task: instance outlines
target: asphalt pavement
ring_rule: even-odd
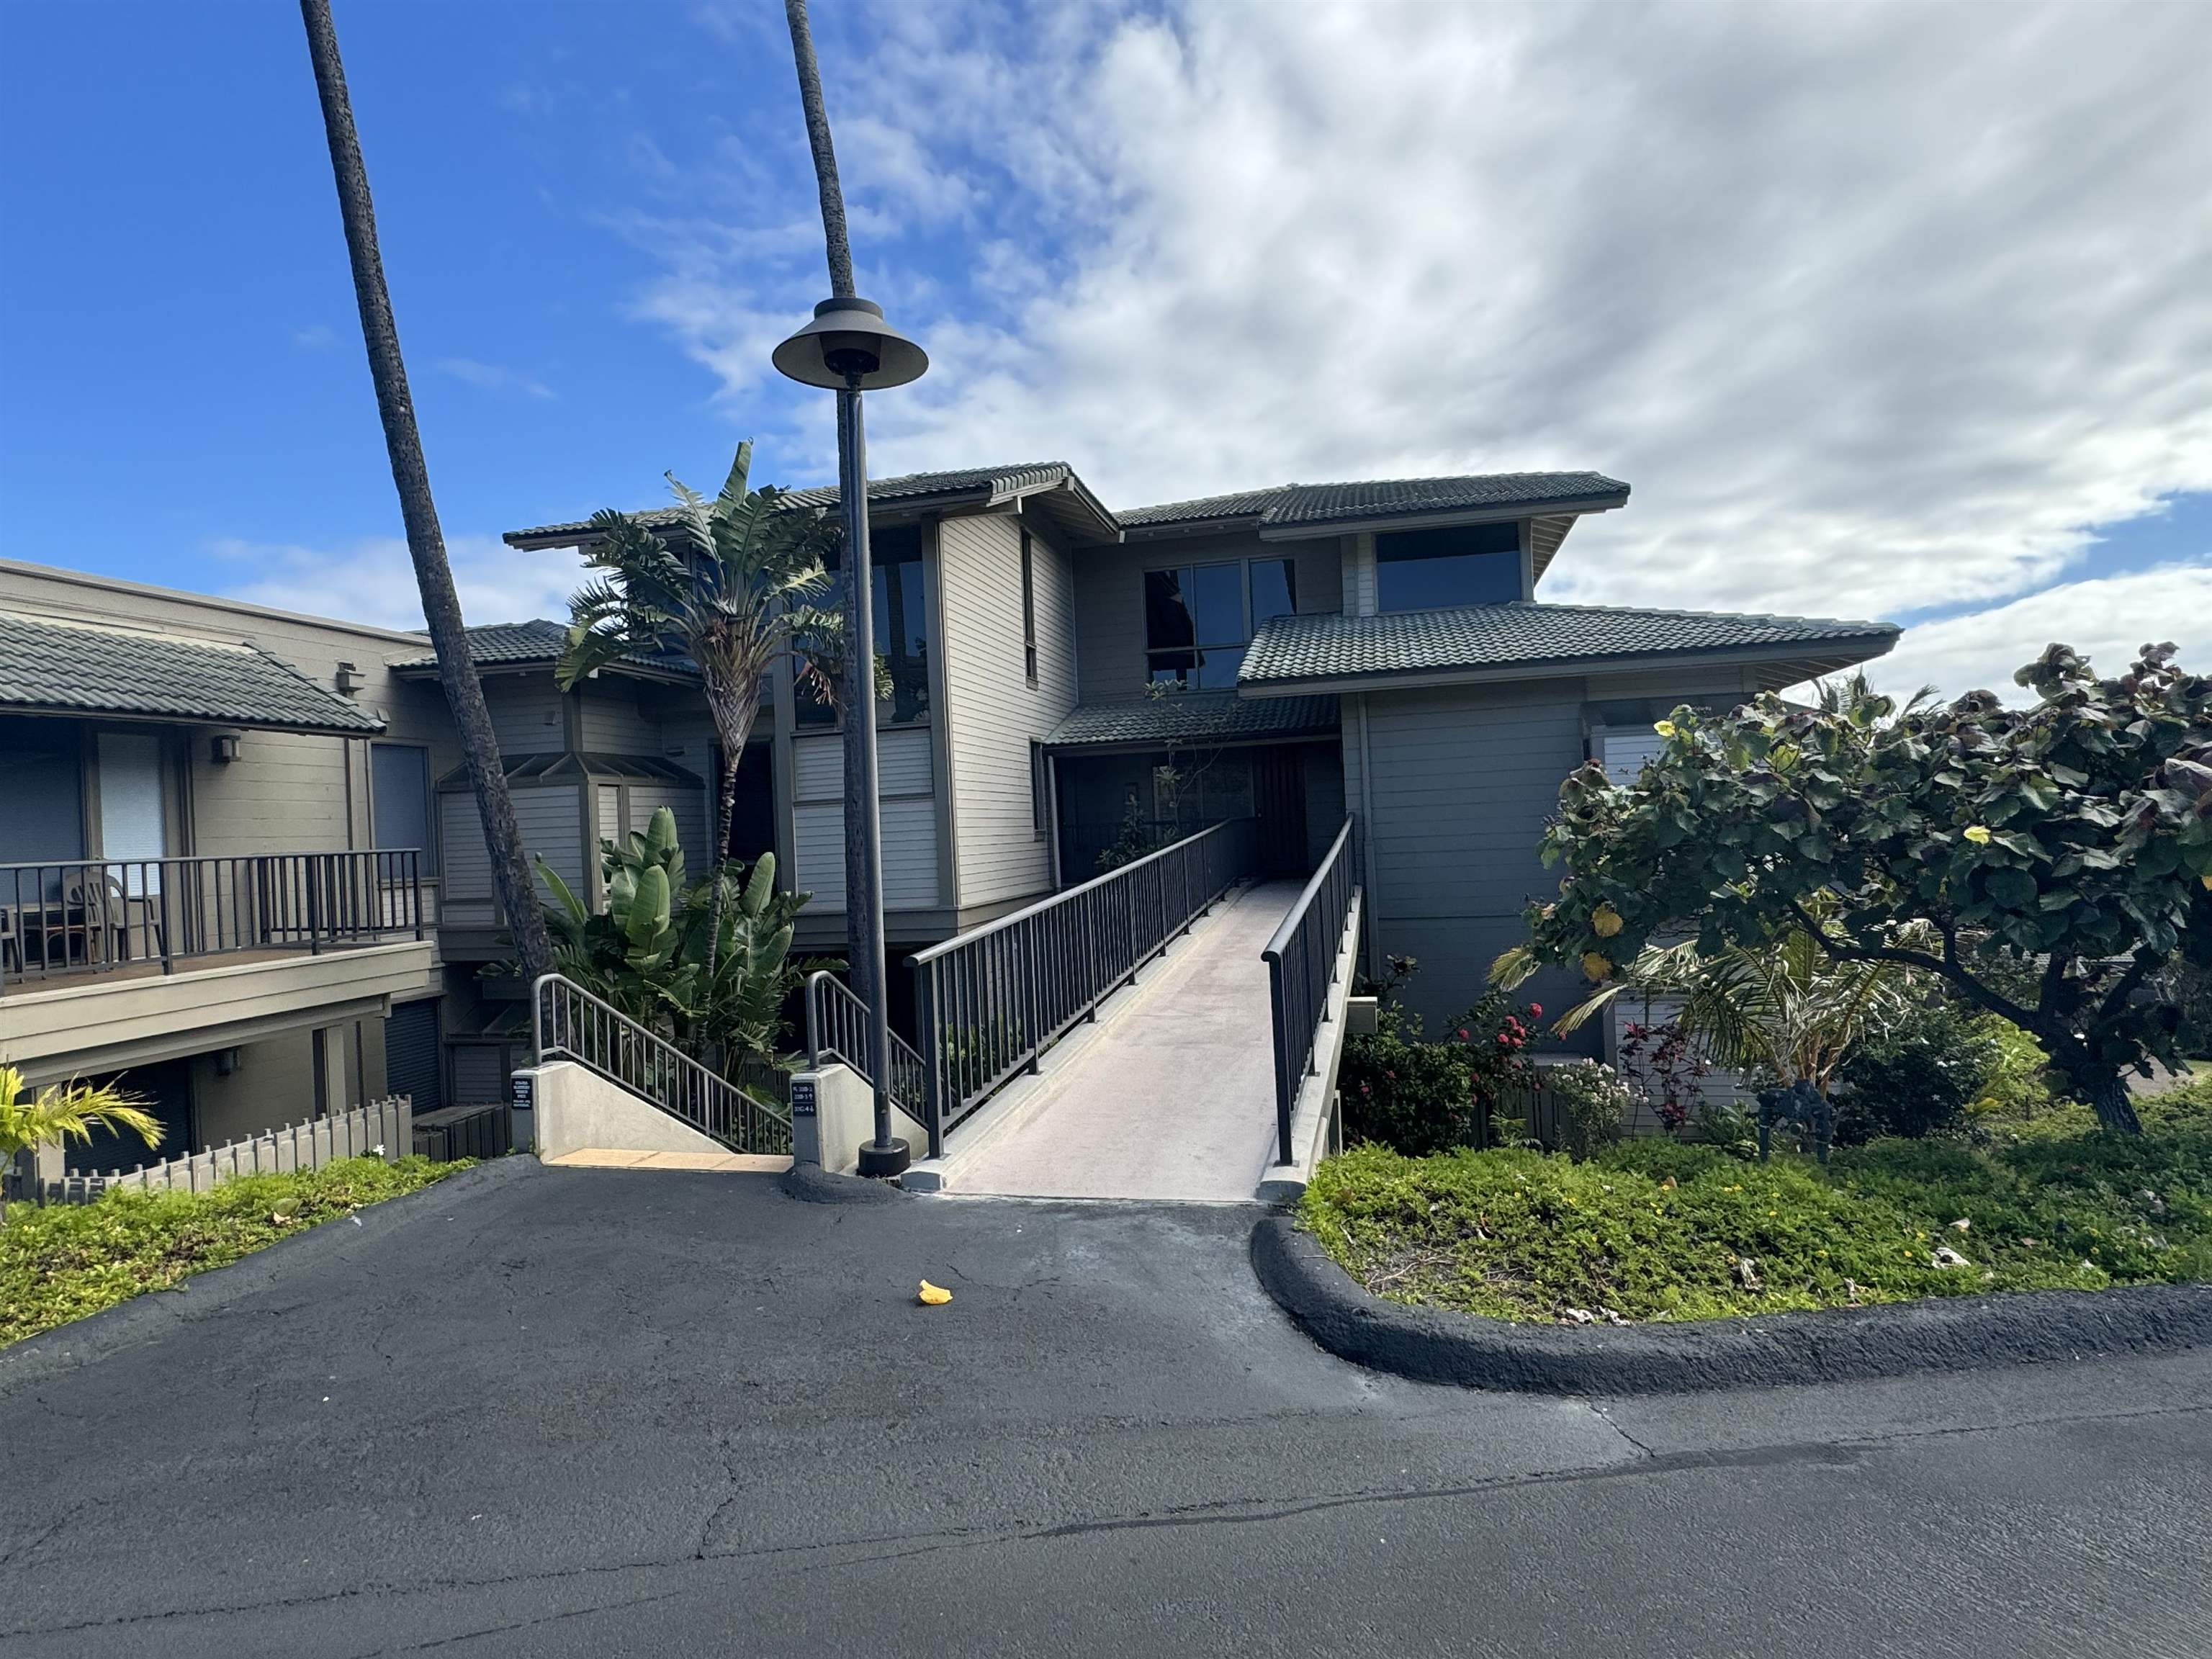
[[[1246,1261],[1247,1207],[938,1198],[852,1207],[796,1202],[764,1176],[543,1169],[515,1161],[289,1242],[132,1312],[0,1352],[0,1656],[750,1655],[775,1653],[2179,1656],[2212,1651],[2212,1354],[2194,1354],[1835,1385],[1610,1401],[1470,1392],[1370,1375],[1319,1351],[1258,1290]],[[916,1304],[922,1277],[953,1290],[947,1307]]]

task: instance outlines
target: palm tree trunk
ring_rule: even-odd
[[[846,671],[842,721],[843,734],[845,909],[848,984],[856,995],[872,1006],[876,998],[872,956],[866,925],[872,875],[858,804],[866,801],[869,783],[866,754],[858,722],[875,717],[873,662],[862,663],[850,644],[860,637],[858,605],[872,604],[872,595],[860,593],[849,578],[852,560],[848,551],[844,562]],[[805,0],[786,0],[787,18],[817,184],[833,297],[852,297],[855,292],[846,218]]]
[[[553,956],[478,678],[468,648],[463,619],[432,495],[378,246],[370,194],[327,0],[301,1],[338,195],[364,339],[408,542],[445,695],[456,724],[487,839],[496,889],[514,936],[525,977],[532,981],[554,970]]]

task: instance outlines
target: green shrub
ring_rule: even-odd
[[[1406,1014],[1395,1003],[1383,1003],[1379,1009],[1376,1033],[1347,1037],[1338,1078],[1346,1140],[1379,1143],[1417,1157],[1471,1143],[1478,1138],[1479,1126],[1465,1045],[1425,1041],[1419,1017]]]
[[[410,1157],[389,1164],[376,1157],[343,1160],[309,1172],[240,1177],[200,1194],[112,1189],[90,1205],[9,1206],[0,1230],[0,1346],[147,1291],[168,1288],[193,1273],[232,1261],[283,1237],[430,1183],[465,1166]]]
[[[1853,1048],[1839,1070],[1835,1137],[1838,1145],[1862,1144],[1881,1136],[1917,1137],[1960,1127],[1969,1105],[1982,1097],[2002,1060],[1996,1040],[1981,1020],[1970,1017],[1948,1000],[1913,1006],[1905,1016],[1869,1036]]]
[[[1379,1143],[1415,1157],[1485,1141],[1494,1114],[1522,1111],[1534,1072],[1524,1053],[1541,1011],[1539,1004],[1518,1007],[1502,994],[1492,994],[1455,1024],[1449,1041],[1425,1041],[1421,1022],[1393,1000],[1381,1002],[1376,1034],[1347,1038],[1339,1081],[1347,1141]]]
[[[1630,1089],[1613,1068],[1592,1059],[1546,1069],[1543,1079],[1565,1108],[1566,1150],[1576,1158],[1586,1158],[1598,1148],[1621,1139],[1625,1120],[1633,1103]]]

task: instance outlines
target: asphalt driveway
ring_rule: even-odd
[[[1258,1291],[1244,1260],[1247,1210],[939,1198],[848,1208],[797,1203],[764,1176],[544,1170],[515,1160],[285,1244],[135,1314],[0,1353],[0,1655],[737,1654],[860,1650],[902,1653],[2202,1654],[2212,1619],[2212,1356],[2190,1356],[1822,1388],[1612,1402],[1468,1394],[1371,1376],[1320,1352]],[[953,1288],[950,1307],[915,1305],[923,1275]]]

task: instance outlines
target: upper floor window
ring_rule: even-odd
[[[1522,599],[1518,523],[1508,521],[1425,531],[1381,533],[1376,538],[1377,606],[1383,612],[1512,602]]]
[[[928,655],[934,638],[927,599],[921,532],[915,526],[872,529],[870,538],[875,649],[889,671],[892,686],[890,719],[902,724],[926,718],[930,706]],[[833,710],[800,689],[794,714],[800,724],[827,724],[834,719]],[[838,553],[830,556],[830,583],[813,601],[825,608],[842,608],[845,589]]]
[[[1296,611],[1296,572],[1292,560],[1257,559],[1177,567],[1144,574],[1149,678],[1200,688],[1234,687],[1244,650],[1261,620]]]
[[[1030,531],[1024,527],[1020,532],[1020,576],[1024,647],[1024,672],[1027,683],[1033,687],[1038,684],[1038,661],[1036,615],[1033,544]]]
[[[430,827],[432,799],[427,748],[409,744],[378,742],[370,744],[370,788],[372,843],[379,850],[414,850],[420,854],[420,871],[424,876],[435,873],[434,848]]]

